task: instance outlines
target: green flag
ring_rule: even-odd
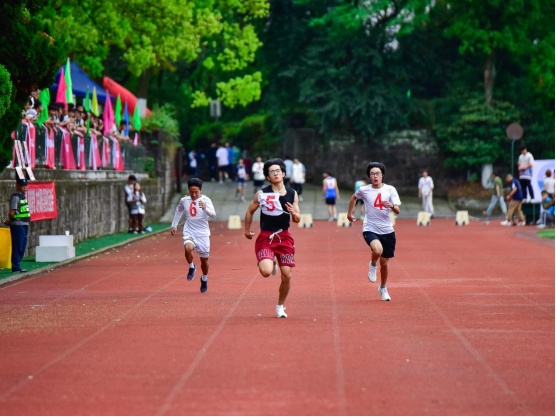
[[[90,117],[87,117],[86,130],[87,128],[86,133],[88,137],[90,134]]]
[[[87,87],[85,99],[84,98],[83,105],[84,109],[86,112],[90,112],[91,110],[89,92],[89,87]]]
[[[50,93],[48,88],[41,90],[39,97],[39,101],[40,101],[43,107],[41,112],[37,120],[37,124],[41,126],[48,118],[49,117],[48,108],[50,101]]]
[[[140,131],[141,127],[141,118],[139,112],[139,108],[136,102],[133,118],[133,124],[136,131]]]
[[[121,121],[122,107],[121,102],[120,95],[118,94],[116,102],[115,111],[115,123],[118,128],[119,128]]]
[[[68,57],[66,65],[65,75],[66,87],[66,100],[68,104],[70,103],[74,103],[73,98],[72,82],[71,75],[70,59]]]

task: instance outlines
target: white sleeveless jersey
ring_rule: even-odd
[[[383,183],[381,188],[376,189],[370,184],[361,187],[355,194],[356,197],[362,199],[365,205],[365,219],[363,223],[363,231],[369,231],[378,234],[387,234],[395,232],[389,216],[391,209],[383,207],[382,202],[388,201],[395,205],[400,206],[401,202],[396,189],[392,186]]]
[[[190,196],[183,197],[180,201],[176,209],[172,225],[172,227],[177,227],[182,216],[185,212],[186,218],[183,231],[184,236],[210,236],[209,219],[215,218],[216,214],[212,201],[209,197],[203,195],[196,200],[192,200]],[[203,201],[207,208],[204,211],[199,205],[199,201]]]

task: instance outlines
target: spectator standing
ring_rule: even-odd
[[[422,170],[422,176],[419,180],[418,185],[418,195],[422,200],[422,209],[430,214],[432,219],[434,215],[433,198],[433,194],[434,184],[432,178],[428,174],[427,170]]]
[[[506,178],[506,182],[510,184],[511,190],[507,198],[508,202],[507,219],[500,224],[503,226],[513,226],[513,215],[517,213],[519,220],[518,226],[526,226],[526,220],[524,215],[522,211],[522,206],[523,196],[521,188],[520,182],[510,174],[507,174]]]
[[[533,189],[531,183],[533,172],[534,159],[532,154],[527,151],[527,147],[525,144],[521,146],[521,153],[518,159],[519,180],[521,187],[522,194],[525,201],[530,201],[534,199]]]
[[[303,185],[306,179],[306,171],[305,167],[298,158],[294,157],[292,168],[291,181],[291,187],[297,192],[298,196],[300,202],[303,201],[302,195],[303,189]]]
[[[355,210],[359,204],[360,208],[360,220],[364,221],[365,217],[365,209],[364,200],[361,198],[357,198],[355,204]],[[367,179],[366,177],[362,177],[362,178],[356,181],[354,187],[354,193],[358,193],[357,192],[362,186],[367,185]]]
[[[216,156],[218,165],[219,175],[219,183],[223,183],[226,179],[228,174],[229,168],[228,155],[228,151],[226,147],[220,145],[216,152]]]
[[[136,175],[129,175],[127,181],[126,185],[124,187],[125,199],[125,203],[128,209],[128,233],[132,233],[134,232],[132,215],[131,212],[130,198],[133,194],[135,189],[135,184],[137,181]]]
[[[263,188],[265,179],[264,173],[263,171],[264,167],[264,163],[262,161],[262,157],[258,156],[252,166],[252,170],[254,189],[255,194]]]
[[[290,182],[292,174],[292,167],[294,162],[291,159],[289,155],[286,155],[286,157],[283,162],[284,162],[286,169],[285,177],[284,179],[284,183],[286,186],[290,186]]]
[[[327,205],[329,217],[328,221],[331,222],[337,220],[337,215],[336,200],[340,199],[340,195],[339,190],[336,179],[332,175],[328,170],[323,173],[323,185],[322,189],[323,195],[323,199]]]
[[[498,203],[503,214],[506,215],[507,211],[507,207],[503,195],[503,184],[502,180],[495,170],[492,175],[494,186],[491,197],[491,201],[487,209],[484,213],[488,216],[491,216],[492,212],[496,205]]]
[[[198,164],[197,155],[195,149],[192,149],[188,154],[189,174],[192,176],[197,176],[198,174]]]
[[[134,185],[134,190],[132,194],[128,195],[128,201],[130,208],[130,212],[132,220],[132,228],[134,234],[145,233],[145,229],[143,225],[143,221],[145,213],[145,205],[147,201],[146,197],[141,188],[140,183],[136,182]]]
[[[235,197],[236,198],[240,195],[241,201],[245,201],[245,184],[248,177],[246,167],[242,158],[240,158],[237,165],[235,170],[237,183],[237,187]]]
[[[23,259],[26,249],[28,239],[31,216],[29,205],[26,195],[28,183],[26,179],[17,178],[16,183],[16,191],[11,196],[9,202],[9,219],[3,222],[10,227],[10,231],[12,246],[11,265],[12,263],[12,273],[17,272],[23,273],[27,271],[21,267],[21,260]]]

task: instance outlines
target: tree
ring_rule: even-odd
[[[542,88],[554,99],[554,2],[549,0],[534,0],[526,2],[519,0],[463,0],[455,2],[442,1],[437,3],[436,7],[448,8],[453,17],[452,23],[446,30],[447,35],[456,38],[461,41],[459,50],[461,54],[482,54],[484,58],[483,70],[485,102],[488,106],[493,101],[493,93],[497,72],[497,56],[502,50],[512,55],[516,61],[523,60],[533,81],[532,85],[539,83],[544,84]]]
[[[254,57],[255,50],[261,47],[250,20],[264,18],[268,9],[267,0],[195,0],[188,2],[177,0],[116,0],[107,2],[99,0],[50,0],[50,6],[44,11],[44,17],[54,24],[59,34],[72,35],[71,53],[92,76],[101,76],[109,54],[119,51],[129,73],[140,78],[137,94],[145,98],[151,76],[162,71],[173,71],[177,61],[192,62],[199,59],[206,71],[213,71],[217,80],[203,87],[217,89],[209,94],[219,98],[229,105],[243,104],[258,98],[256,94],[246,95],[244,91],[260,85],[261,79],[257,73],[238,75]],[[207,105],[210,99],[206,92],[199,90],[194,95],[196,105]],[[226,73],[233,73],[232,79],[226,79]]]
[[[12,145],[11,132],[16,129],[21,119],[21,113],[25,103],[29,98],[31,91],[49,86],[52,82],[59,67],[64,61],[67,55],[67,45],[64,38],[54,38],[49,26],[40,18],[40,11],[44,6],[44,2],[40,0],[16,0],[0,3],[0,63],[5,69],[4,76],[0,75],[0,93],[2,97],[4,112],[0,117],[0,166],[5,168],[12,157]],[[6,73],[9,74],[9,81],[11,88],[6,85]]]

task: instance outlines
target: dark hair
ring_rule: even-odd
[[[325,169],[324,173],[331,177],[333,177],[333,175],[330,171],[326,170]]]
[[[267,177],[269,176],[269,170],[270,166],[275,165],[279,165],[282,172],[286,173],[286,167],[282,159],[278,158],[275,158],[268,160],[264,163],[263,170],[264,176]]]
[[[192,178],[188,180],[188,188],[195,187],[199,187],[197,188],[202,189],[202,187],[203,183],[201,179],[197,178]]]
[[[137,181],[137,179],[135,175],[129,175],[128,180],[129,181]]]
[[[521,151],[525,149],[527,149],[527,145],[526,144],[522,144],[520,148]]]
[[[498,171],[494,170],[493,170],[492,174],[493,176],[497,176],[498,178],[499,174]]]
[[[366,172],[367,173],[367,177],[370,178],[370,172],[372,168],[379,168],[384,178],[386,169],[384,164],[377,162],[370,162],[367,167]]]

